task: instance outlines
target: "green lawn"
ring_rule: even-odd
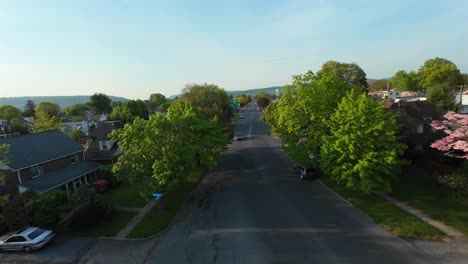
[[[198,183],[204,173],[204,169],[197,169],[190,174],[188,179],[185,183],[174,186],[165,193],[163,205],[154,207],[137,225],[129,234],[127,238],[143,238],[160,232],[168,226],[188,197],[193,189]]]
[[[92,237],[112,237],[116,235],[136,214],[136,212],[132,212],[116,210],[113,210],[108,220],[101,223],[93,227],[86,230],[78,231],[59,231],[59,234],[65,236],[69,236]]]
[[[452,192],[433,183],[426,179],[419,179],[409,176],[404,176],[394,187],[391,195],[423,211],[430,216],[447,224],[468,235],[468,198],[455,198]]]
[[[366,214],[375,221],[374,222],[397,236],[408,238],[427,239],[441,239],[444,235],[442,232],[419,219],[407,213],[396,206],[388,202],[382,198],[373,194],[365,194],[361,192],[339,186],[329,179],[325,177],[321,177],[322,181],[329,187]],[[293,146],[288,146],[283,149],[289,156],[297,162],[306,165],[310,165],[310,160],[307,155],[307,153],[303,153]]]
[[[143,188],[143,183],[130,183],[123,180],[119,185],[115,186],[110,190],[106,192],[101,194],[102,198],[107,202],[113,205],[117,205],[131,207],[144,207],[151,197],[148,197],[148,199],[144,199],[140,194]]]

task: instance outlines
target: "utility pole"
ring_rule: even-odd
[[[464,85],[460,85],[460,92],[459,97],[460,95],[459,104],[459,111],[458,111],[461,115],[462,109],[462,105],[463,91]]]

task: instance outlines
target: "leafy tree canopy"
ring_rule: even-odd
[[[448,84],[446,83],[442,83],[440,84],[436,84],[432,86],[431,87],[428,92],[427,96],[427,100],[432,103],[443,109],[448,110],[455,110],[454,92],[453,88]]]
[[[21,110],[17,109],[16,107],[9,105],[1,105],[0,108],[0,119],[2,119],[10,121],[16,118],[21,117],[22,113]]]
[[[324,141],[320,155],[320,168],[332,177],[335,181],[348,187],[358,189],[364,192],[368,193],[374,190],[390,191],[392,182],[398,174],[398,170],[403,163],[400,158],[406,147],[399,143],[397,133],[398,126],[395,117],[385,111],[381,102],[374,101],[365,94],[359,95],[352,91],[343,98],[335,112],[326,123],[329,128],[329,134],[322,137]]]
[[[58,117],[54,115],[49,115],[47,112],[43,111],[37,111],[36,109],[36,115],[34,119],[34,132],[36,133],[53,130],[59,128],[61,123]]]
[[[89,104],[92,109],[95,113],[110,113],[112,112],[111,103],[111,99],[106,95],[102,93],[96,93],[90,97],[90,101],[91,101]]]
[[[193,85],[187,85],[183,92],[182,100],[186,101],[191,103],[193,107],[207,119],[210,120],[217,116],[221,124],[226,128],[229,124],[234,112],[232,101],[230,97],[224,90],[213,84],[197,84]]]
[[[137,99],[139,100],[130,100],[126,102],[124,102],[121,111],[121,117],[122,117],[128,120],[133,120],[137,117],[143,118],[147,118],[148,115],[146,111],[145,103],[141,100]]]
[[[458,84],[459,86],[462,82],[462,77],[460,71],[454,63],[444,58],[437,57],[432,59],[427,60],[419,69],[418,73],[420,77],[420,84],[422,88],[430,91],[434,87],[438,85],[446,84],[450,89],[455,89]]]
[[[69,116],[83,116],[86,111],[90,111],[91,109],[91,108],[88,104],[82,103],[77,103],[79,104],[74,104],[65,108],[64,110],[66,115]]]
[[[23,116],[28,117],[33,117],[35,114],[35,108],[36,106],[32,100],[27,100],[26,105],[25,103],[24,109]]]
[[[165,107],[168,101],[168,99],[163,95],[159,93],[154,93],[156,94],[151,94],[149,100],[147,101],[148,109],[152,112],[164,110],[166,109]]]
[[[39,102],[36,106],[35,110],[37,115],[37,112],[41,112],[46,114],[50,116],[57,116],[60,114],[61,110],[59,105],[51,102]]]
[[[355,63],[345,63],[334,61],[328,61],[323,64],[321,70],[317,73],[318,77],[325,73],[331,74],[340,79],[350,84],[361,87],[363,90],[367,91],[368,87],[367,79],[366,74],[362,68]]]
[[[417,73],[413,71],[408,72],[401,70],[397,72],[396,72],[391,81],[394,88],[399,91],[417,91],[421,89],[420,85],[419,84],[419,77]]]

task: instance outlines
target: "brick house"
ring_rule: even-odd
[[[0,163],[0,169],[6,172],[6,176],[0,183],[0,195],[9,194],[15,195],[15,194],[30,190],[40,194],[53,189],[61,189],[69,193],[75,190],[79,185],[89,183],[97,178],[97,171],[101,166],[100,164],[90,161],[84,159],[84,148],[66,135],[57,130],[54,130],[45,132],[25,135],[4,139],[0,139],[0,144],[4,144],[9,145],[9,150],[7,154],[7,164]]]
[[[105,165],[108,164],[112,164],[116,162],[118,158],[122,153],[122,151],[116,142],[110,139],[109,135],[114,129],[118,129],[123,127],[122,122],[118,121],[108,121],[103,123],[97,127],[89,133],[88,147],[85,153],[86,159],[100,163]]]
[[[433,120],[442,120],[446,111],[427,101],[414,101],[410,102],[402,101],[397,102],[386,102],[385,108],[397,114],[397,120],[400,127],[400,134],[408,146],[409,150],[422,151],[433,139],[434,130],[430,124]]]

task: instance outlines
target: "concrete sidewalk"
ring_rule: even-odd
[[[145,216],[158,202],[157,200],[153,199],[144,206],[130,222],[114,237],[119,238],[126,238],[128,235],[134,228]]]
[[[468,239],[464,235],[464,234],[457,230],[447,225],[440,221],[434,219],[429,216],[420,210],[410,206],[387,194],[379,192],[374,192],[381,197],[397,206],[408,213],[424,221],[434,227],[445,233],[449,238],[444,240],[447,242],[461,250],[466,253],[468,253]]]

